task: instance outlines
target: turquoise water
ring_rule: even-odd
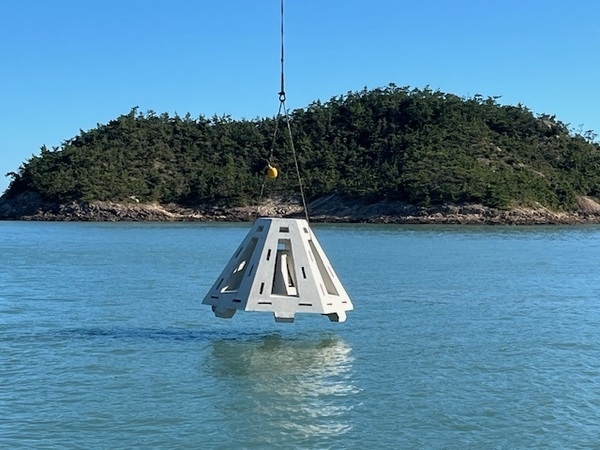
[[[600,227],[501,227],[313,226],[318,237],[356,306],[344,324],[332,323],[320,316],[300,315],[294,324],[276,324],[270,314],[239,313],[229,321],[215,318],[201,300],[247,231],[249,225],[42,223],[0,222],[0,448],[164,449],[313,448],[479,449],[600,448]]]

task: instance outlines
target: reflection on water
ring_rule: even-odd
[[[222,396],[218,405],[219,413],[229,417],[228,424],[235,423],[238,428],[229,432],[245,434],[245,444],[280,444],[291,439],[297,443],[301,440],[317,442],[345,434],[352,429],[351,413],[355,403],[354,397],[359,391],[353,379],[351,348],[349,344],[335,336],[317,338],[299,337],[287,339],[278,335],[270,335],[259,338],[243,340],[218,340],[213,342],[213,349],[209,364],[221,387]],[[231,420],[232,411],[239,416],[235,421]],[[249,443],[248,436],[253,436]]]

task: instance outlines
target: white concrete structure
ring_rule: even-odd
[[[346,312],[353,309],[352,303],[306,220],[300,219],[259,218],[253,225],[250,231],[204,299],[203,304],[211,305],[216,316],[222,318],[231,318],[237,310],[273,312],[276,322],[293,322],[296,313],[316,313],[328,316],[331,321],[342,322],[346,320]]]

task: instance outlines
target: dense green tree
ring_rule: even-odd
[[[385,198],[423,205],[473,202],[496,207],[505,207],[538,203],[557,209],[573,208],[579,195],[600,196],[600,148],[592,131],[574,132],[551,115],[535,115],[523,105],[500,105],[497,97],[462,98],[427,88],[421,90],[389,85],[388,87],[349,93],[290,112],[291,127],[306,191],[310,198],[331,194],[374,201]],[[234,120],[228,116],[201,117],[158,115],[151,110],[144,114],[134,108],[128,113],[66,141],[61,146],[50,150],[44,146],[15,172],[8,173],[12,180],[5,195],[9,197],[25,192],[37,192],[46,200],[58,202],[104,200],[196,204],[242,205],[257,201],[264,179],[263,172],[272,149],[274,164],[279,168],[281,176],[265,185],[265,195],[294,195],[299,193],[294,164],[283,124],[276,119]],[[279,129],[272,148],[276,125]]]

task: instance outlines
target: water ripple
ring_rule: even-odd
[[[178,449],[201,448],[425,448],[430,449],[597,448],[600,417],[600,276],[596,269],[600,242],[600,227],[541,227],[532,228],[315,226],[315,231],[356,306],[344,324],[333,324],[320,317],[303,315],[292,324],[275,324],[271,315],[239,313],[230,321],[219,320],[199,301],[247,230],[242,225],[0,223],[0,448],[159,448]]]

